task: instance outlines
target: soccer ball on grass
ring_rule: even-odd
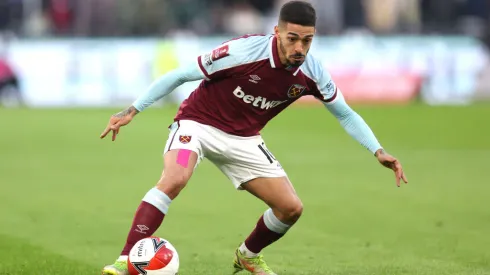
[[[141,274],[146,275],[177,275],[179,268],[179,256],[174,246],[166,240],[158,237],[152,236],[143,239],[137,242],[132,248],[129,254],[128,261],[128,270],[131,275],[137,275]]]

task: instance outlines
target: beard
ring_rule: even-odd
[[[299,57],[304,57],[303,55],[299,56],[300,55],[294,55],[289,57],[293,59],[294,60],[289,60],[288,58],[287,62],[289,66],[296,67],[296,68],[301,66],[304,62],[304,58],[303,60],[296,60],[292,58]]]
[[[287,53],[285,48],[283,45],[282,40],[280,44],[280,49],[283,55],[286,56],[286,67],[295,67],[295,68],[299,67],[304,63],[306,56],[301,54],[298,54],[287,56]],[[296,60],[293,58],[297,58],[299,57],[303,57],[303,60]]]

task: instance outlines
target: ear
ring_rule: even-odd
[[[279,27],[276,25],[274,28],[274,33],[276,38],[280,37],[279,36]]]

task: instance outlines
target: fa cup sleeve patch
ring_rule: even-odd
[[[220,59],[229,55],[229,45],[224,45],[220,47],[214,50],[213,49],[212,56],[212,61],[215,61]]]

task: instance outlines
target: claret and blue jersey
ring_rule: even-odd
[[[133,104],[138,111],[142,111],[153,103],[171,92],[183,83],[190,81],[201,80],[199,85],[181,105],[174,120],[190,120],[213,127],[232,135],[245,137],[258,135],[269,121],[299,98],[306,95],[311,95],[323,102],[325,106],[339,121],[348,134],[374,154],[381,146],[370,128],[360,116],[347,105],[341,92],[319,60],[308,54],[303,64],[298,68],[287,68],[280,61],[277,44],[277,38],[273,35],[253,35],[238,38],[224,43],[212,51],[199,56],[194,64],[179,68],[164,75],[153,83]]]
[[[265,126],[267,122],[303,95],[312,95],[321,100],[327,102],[332,101],[336,95],[336,87],[330,76],[323,68],[321,64],[309,54],[304,63],[300,68],[285,68],[278,57],[277,40],[273,35],[255,35],[241,37],[225,43],[211,52],[197,57],[198,66],[205,79],[182,105],[176,119],[190,119],[216,127],[226,132],[237,135],[246,136],[256,135]]]

